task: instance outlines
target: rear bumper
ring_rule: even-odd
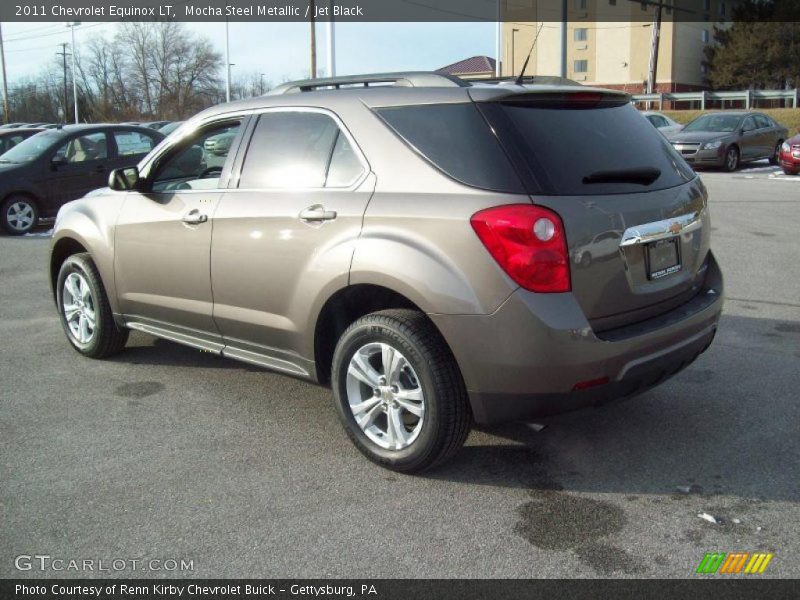
[[[689,364],[711,344],[715,334],[723,303],[723,278],[711,253],[704,285],[697,295],[676,309],[652,319],[599,334],[595,334],[572,294],[535,294],[518,289],[493,315],[431,315],[453,351],[465,381],[476,422],[484,424],[546,416],[637,394],[665,380]],[[578,391],[574,389],[578,383],[607,379],[609,382]]]

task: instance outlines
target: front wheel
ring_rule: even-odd
[[[779,139],[774,149],[773,153],[769,159],[769,163],[772,165],[778,165],[780,161],[780,157],[781,147],[784,141]]]
[[[445,461],[459,450],[468,434],[472,418],[464,384],[453,356],[439,333],[424,314],[410,310],[389,310],[369,314],[355,322],[342,334],[333,357],[332,382],[338,414],[348,435],[361,452],[379,465],[402,472],[418,472]]]
[[[737,169],[739,165],[740,155],[738,147],[734,146],[730,146],[727,150],[723,167],[725,171],[729,172],[733,172]]]
[[[11,235],[22,235],[31,231],[37,224],[39,215],[37,206],[35,202],[26,196],[17,195],[9,198],[3,203],[0,218],[3,229]]]
[[[62,326],[69,341],[76,350],[85,356],[93,358],[104,358],[120,352],[126,344],[130,332],[126,329],[120,329],[116,324],[99,274],[89,254],[83,253],[69,256],[61,266],[56,284],[57,304]]]

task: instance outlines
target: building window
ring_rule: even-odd
[[[703,10],[708,11],[710,11],[710,0],[704,0],[703,5]]]
[[[574,73],[586,73],[588,70],[588,60],[584,59],[580,60],[574,60]]]
[[[587,40],[587,28],[575,28],[574,31],[574,41],[578,42],[582,42]]]
[[[709,41],[709,31],[705,29],[703,29],[701,33],[701,38],[703,43],[708,43]]]
[[[641,10],[643,11],[647,11],[648,6],[646,2],[641,2]]]
[[[725,16],[726,14],[726,4],[725,2],[721,2],[719,8],[719,13],[721,16]]]
[[[574,0],[574,5],[576,10],[586,10],[587,8],[587,0]]]

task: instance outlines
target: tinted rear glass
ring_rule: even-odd
[[[474,187],[496,191],[524,193],[522,184],[494,134],[474,104],[470,103],[420,105],[383,108],[375,110],[391,128],[413,148],[436,167],[455,180]]]
[[[550,100],[539,103],[532,101],[481,104],[482,109],[512,156],[529,174],[531,192],[559,195],[613,194],[658,190],[677,186],[696,177],[692,170],[662,135],[627,102],[565,102]],[[622,181],[622,173],[641,169],[656,169],[661,172],[650,184]],[[615,181],[603,181],[599,174],[610,174]]]

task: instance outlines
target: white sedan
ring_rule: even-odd
[[[684,126],[664,115],[657,112],[646,111],[641,113],[645,118],[665,136],[676,133],[682,130]]]

